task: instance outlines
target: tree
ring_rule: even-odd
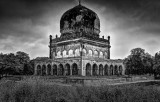
[[[150,74],[152,73],[153,65],[153,58],[149,53],[145,53],[145,50],[141,48],[136,48],[131,50],[131,53],[127,58],[126,57],[124,62],[126,66],[126,74],[138,74],[138,75],[150,73]]]
[[[145,54],[142,58],[142,62],[144,69],[144,73],[154,74],[153,73],[153,65],[154,57],[149,54],[150,53],[145,53]]]
[[[15,54],[12,53],[8,54],[2,54],[1,52],[0,57],[0,75],[2,76],[7,75],[24,74],[26,70],[24,70],[24,68],[27,69],[25,68],[30,66],[29,63],[30,60],[29,55],[24,52],[19,51]]]
[[[3,72],[3,54],[1,52],[0,57],[0,79],[1,79]]]
[[[32,61],[30,61],[30,62],[24,65],[23,75],[33,75],[34,71],[34,66],[32,66]]]
[[[1,55],[1,73],[2,77],[3,75],[12,74],[15,72],[16,63],[17,63],[15,59],[15,55],[12,53],[8,54],[7,56],[7,54]]]
[[[155,78],[158,76],[156,75],[160,75],[160,52],[157,52],[155,55],[154,62],[154,66],[153,66]]]
[[[17,69],[18,67],[20,71],[19,74],[25,74],[24,70],[24,66],[26,69],[27,64],[29,67],[28,63],[29,65],[30,58],[28,54],[24,52],[19,51],[17,52],[16,53],[16,57],[19,63],[18,62],[18,66]]]

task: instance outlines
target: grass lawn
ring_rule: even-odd
[[[131,84],[115,86],[101,86],[95,87],[72,85],[66,86],[55,84],[47,84],[47,82],[46,81],[37,79],[38,80],[32,80],[28,79],[28,80],[19,81],[19,82],[12,81],[8,81],[4,80],[0,82],[0,102],[160,102],[160,89],[159,85],[151,85],[147,86],[143,84],[135,85],[136,84]]]

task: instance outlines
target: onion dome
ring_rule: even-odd
[[[83,31],[89,34],[92,34],[99,35],[100,31],[100,21],[96,13],[93,11],[81,5],[78,5],[73,8],[65,12],[62,16],[60,22],[60,30],[61,34],[71,34],[77,32]]]

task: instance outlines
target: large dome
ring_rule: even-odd
[[[79,5],[65,12],[62,16],[60,22],[60,32],[63,34],[68,33],[66,34],[71,33],[77,32],[82,30],[86,32],[86,33],[90,33],[99,35],[100,31],[100,21],[96,13],[89,9],[81,5]]]

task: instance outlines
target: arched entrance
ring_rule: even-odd
[[[72,75],[78,75],[78,66],[75,62],[72,66]]]
[[[53,67],[53,75],[57,75],[57,65],[54,64]]]
[[[120,64],[119,69],[119,75],[122,75],[122,66]]]
[[[64,69],[62,64],[59,64],[59,70],[58,75],[64,75]]]
[[[98,68],[97,64],[94,64],[93,67],[92,72],[93,76],[99,75],[98,74]]]
[[[110,65],[110,72],[109,70],[110,75],[113,75],[113,65]]]
[[[102,77],[103,73],[103,65],[101,63],[99,66],[99,75],[101,75]]]
[[[104,75],[108,75],[108,66],[107,63],[104,67]]]
[[[50,75],[51,75],[51,65],[49,63],[47,66],[47,74]]]
[[[91,66],[88,62],[86,65],[86,76],[91,76]]]
[[[65,73],[67,76],[70,75],[70,70],[71,72],[70,68],[70,64],[69,66],[68,62],[65,66],[65,71],[66,69]]]
[[[115,65],[114,70],[114,75],[118,75],[118,67],[119,66]]]
[[[87,50],[85,49],[83,49],[82,54],[82,56],[86,56],[87,52]]]
[[[42,68],[42,75],[46,75],[46,65],[43,65]]]
[[[37,67],[37,75],[41,75],[41,66],[39,64]]]

